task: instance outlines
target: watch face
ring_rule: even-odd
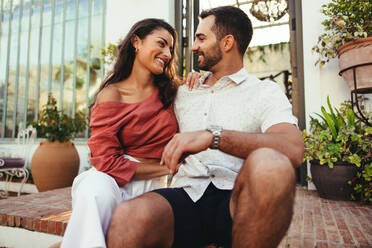
[[[212,131],[213,135],[219,135],[220,134],[220,130],[214,130]]]
[[[209,130],[214,134],[216,133],[214,132],[221,132],[222,131],[222,127],[216,125],[212,125],[207,128]]]

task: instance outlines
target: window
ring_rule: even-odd
[[[18,129],[23,128],[31,121],[37,119],[39,110],[47,101],[48,94],[52,93],[57,100],[59,106],[64,112],[73,116],[77,110],[82,110],[88,113],[88,107],[104,74],[104,67],[101,61],[101,50],[104,46],[106,0],[0,0],[0,110],[0,135],[2,139],[16,137]],[[87,132],[78,136],[81,137],[89,137]]]

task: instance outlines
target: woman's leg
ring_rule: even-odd
[[[72,190],[72,202],[73,208],[72,213],[63,238],[61,248],[68,248],[75,247],[84,248],[92,247],[96,248],[101,247],[106,247],[105,237],[112,213],[116,207],[122,200],[122,193],[114,179],[107,174],[91,169],[91,170],[83,173],[76,178]]]

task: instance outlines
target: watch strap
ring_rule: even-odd
[[[219,149],[219,145],[222,131],[223,130],[222,127],[214,125],[212,125],[208,127],[207,130],[212,133],[213,137],[212,143],[211,144],[209,148],[212,149]]]

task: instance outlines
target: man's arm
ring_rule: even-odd
[[[245,159],[253,151],[259,148],[268,147],[276,150],[287,156],[290,160],[295,168],[301,164],[304,149],[302,136],[300,131],[292,124],[286,123],[279,123],[268,128],[265,133],[251,133],[227,130],[223,130],[221,136],[219,146],[219,150],[237,157]],[[203,130],[199,131],[182,133],[175,135],[165,148],[162,157],[161,163],[166,165],[170,169],[172,173],[176,172],[177,165],[182,155],[189,154],[194,154],[206,150],[212,142],[213,136],[209,131]]]
[[[285,123],[282,123],[271,126],[265,133],[250,133],[233,131],[227,130],[222,132],[220,143],[220,150],[231,155],[245,159],[252,151],[258,148],[266,147],[274,149],[280,152],[288,157],[292,163],[294,167],[298,167],[302,162],[303,153],[304,149],[303,140],[301,133],[293,124]]]

